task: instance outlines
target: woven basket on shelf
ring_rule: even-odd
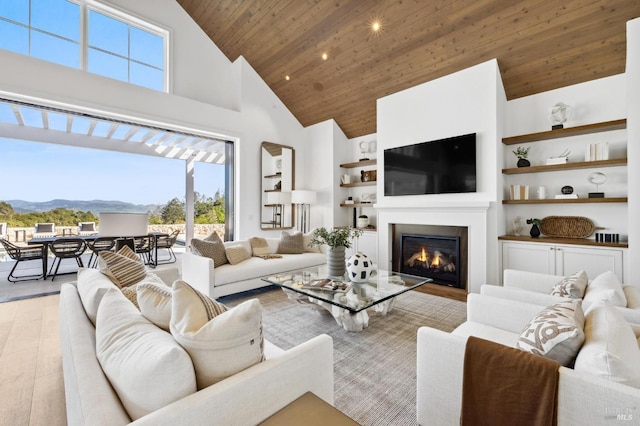
[[[576,238],[586,238],[593,234],[595,227],[593,223],[589,218],[574,216],[549,216],[542,219],[541,228],[542,233],[551,237]]]

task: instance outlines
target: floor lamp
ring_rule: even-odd
[[[291,203],[301,206],[298,211],[298,220],[297,227],[301,232],[305,233],[309,232],[310,220],[310,204],[316,203],[317,199],[317,194],[315,191],[307,190],[293,190],[291,196]]]

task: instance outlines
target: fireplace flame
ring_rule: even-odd
[[[440,265],[441,263],[441,253],[437,251],[436,250],[432,261],[431,264],[432,267],[436,267]]]
[[[421,254],[419,258],[420,261],[422,262],[426,262],[428,258],[425,248],[423,247],[421,250]]]

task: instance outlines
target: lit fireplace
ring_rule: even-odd
[[[400,272],[430,278],[436,283],[454,287],[461,287],[458,263],[460,256],[460,237],[453,236],[401,234],[401,259]]]

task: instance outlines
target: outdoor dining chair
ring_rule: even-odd
[[[161,249],[165,249],[168,251],[169,257],[161,260],[158,257],[155,261],[156,264],[167,263],[173,263],[177,260],[172,248],[175,243],[180,232],[179,230],[174,230],[170,235],[166,236],[161,236],[157,237],[156,242],[156,247],[159,251]]]
[[[58,274],[58,270],[63,259],[74,259],[79,267],[84,267],[81,257],[86,248],[85,240],[78,238],[60,238],[50,243],[49,247],[55,258],[51,266],[49,273],[50,276],[53,270],[52,281],[53,281]],[[55,265],[55,272],[54,270]]]
[[[15,263],[8,276],[8,281],[13,283],[30,280],[37,280],[45,277],[45,266],[46,247],[43,245],[34,245],[26,247],[17,246],[4,239],[0,239],[0,242],[11,259],[15,260]],[[14,275],[14,272],[21,261],[40,260],[42,263],[42,271],[40,274],[24,275],[18,276]]]
[[[111,237],[99,237],[94,240],[86,242],[88,248],[92,252],[88,262],[87,266],[92,268],[97,265],[98,257],[99,253],[103,251],[112,251],[116,244],[115,238]]]
[[[134,242],[135,252],[143,261],[147,265],[151,263],[151,253],[152,245],[151,240],[152,240],[150,236],[140,236],[133,238]]]

